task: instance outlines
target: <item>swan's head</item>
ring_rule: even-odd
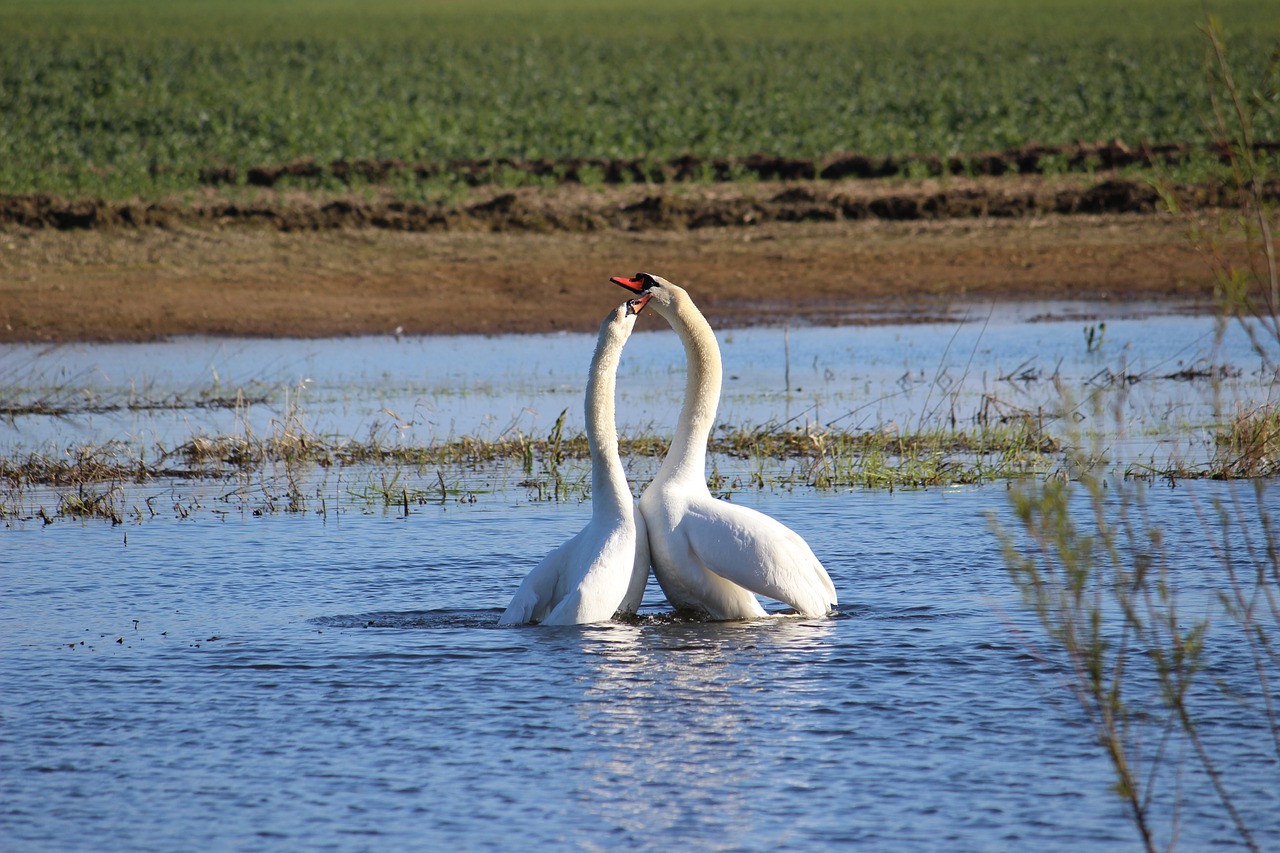
[[[601,339],[609,338],[624,344],[632,332],[639,312],[650,299],[646,296],[635,299],[629,300],[620,305],[607,315],[601,325]]]
[[[651,301],[660,313],[666,313],[666,310],[673,310],[676,301],[687,296],[683,289],[656,275],[640,272],[633,278],[611,277],[610,281],[635,293],[640,294],[640,298],[632,301],[639,304],[636,309],[636,314]]]

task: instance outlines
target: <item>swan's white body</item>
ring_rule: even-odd
[[[614,402],[616,371],[622,349],[634,327],[635,313],[628,302],[612,312],[603,322],[592,360],[585,399],[586,426],[592,461],[592,513],[590,521],[578,534],[549,553],[525,578],[500,619],[500,624],[537,623],[547,625],[585,624],[609,620],[618,612],[634,613],[639,608],[649,573],[650,559],[644,520],[632,498],[618,452]]]
[[[669,323],[683,341],[688,363],[687,388],[675,436],[661,468],[638,502],[647,528],[654,574],[673,607],[702,611],[716,620],[747,619],[767,616],[755,593],[784,602],[805,616],[825,616],[838,599],[829,575],[803,538],[780,522],[758,511],[712,498],[704,478],[707,443],[715,418],[722,382],[721,356],[712,329],[684,290],[656,276],[641,273],[633,280],[614,278],[614,282],[651,296],[649,302]]]

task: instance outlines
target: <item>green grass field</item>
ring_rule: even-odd
[[[201,169],[227,165],[239,170],[301,158],[437,161],[478,158],[740,156],[755,152],[810,158],[846,150],[869,154],[959,153],[1096,139],[1197,142],[1208,140],[1202,0],[1047,0],[893,0],[769,2],[719,0],[410,2],[406,0],[149,0],[0,0],[0,193],[52,192],[70,196],[151,197],[194,189]],[[1255,130],[1260,138],[1280,138],[1280,96],[1272,58],[1280,42],[1280,5],[1273,0],[1219,0],[1208,7],[1224,24],[1238,77],[1268,108]]]

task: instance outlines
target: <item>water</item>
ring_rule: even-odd
[[[836,581],[842,613],[829,619],[778,618],[749,624],[674,623],[651,581],[639,625],[498,629],[497,618],[527,570],[587,521],[589,503],[532,503],[523,489],[491,483],[476,503],[414,504],[411,512],[349,497],[377,468],[303,472],[306,512],[255,511],[278,487],[276,471],[214,481],[131,484],[122,523],[39,518],[34,508],[58,506],[59,488],[29,488],[10,498],[0,538],[0,830],[5,850],[598,849],[805,850],[854,847],[899,850],[1138,849],[1108,764],[1059,675],[1033,653],[1039,636],[1006,575],[988,512],[1012,526],[1005,486],[921,491],[736,491],[732,498],[774,515],[804,535]],[[319,435],[415,444],[456,435],[546,434],[562,409],[576,429],[591,335],[320,341],[183,340],[149,345],[0,347],[5,402],[54,401],[64,416],[13,415],[0,423],[0,456],[119,442],[149,458],[196,435],[267,434],[291,416]],[[1058,308],[1049,320],[979,312],[966,322],[911,326],[739,330],[720,333],[727,373],[721,420],[735,425],[792,422],[862,429],[956,419],[962,428],[983,405],[1034,411],[1059,406],[1053,375],[1079,400],[1100,387],[1118,404],[1132,454],[1205,453],[1215,408],[1271,400],[1272,383],[1235,329],[1215,348],[1213,323],[1203,318],[1107,316],[1102,346],[1090,348],[1082,331],[1103,321]],[[1225,619],[1214,621],[1208,673],[1194,703],[1240,809],[1265,849],[1280,847],[1280,783],[1252,664]],[[1149,491],[1147,516],[1164,530],[1190,618],[1215,611],[1217,550],[1197,507],[1243,495],[1240,531],[1258,529],[1248,488],[1197,483]],[[618,388],[622,432],[670,433],[683,391],[683,356],[670,333],[639,332],[627,347]],[[1175,748],[1155,808],[1162,844],[1173,830],[1169,795],[1180,789],[1179,848],[1201,850],[1236,838],[1201,770]],[[1224,383],[1164,378],[1186,368],[1230,367]],[[254,402],[226,410],[198,404],[243,393]],[[1268,486],[1262,502],[1274,514],[1280,493]]]
[[[827,426],[856,431],[888,427],[905,431],[940,424],[968,427],[983,412],[992,419],[1027,412],[1042,416],[1050,429],[1086,428],[1113,431],[1110,414],[1098,419],[1086,399],[1100,389],[1119,401],[1124,419],[1141,425],[1125,438],[1132,457],[1203,459],[1210,448],[1205,430],[1215,411],[1274,398],[1275,377],[1260,369],[1244,334],[1233,325],[1219,348],[1212,318],[1180,316],[1101,315],[1072,304],[1038,307],[1031,317],[1013,310],[973,308],[954,322],[870,327],[760,328],[719,332],[726,374],[719,421],[736,427],[768,424]],[[19,415],[0,420],[0,453],[58,452],[69,446],[117,442],[153,457],[157,447],[174,448],[196,435],[267,434],[291,416],[314,434],[415,445],[461,436],[546,435],[563,411],[570,431],[582,427],[582,389],[595,335],[558,335],[510,337],[375,338],[329,341],[184,339],[152,344],[36,346],[0,345],[0,386],[14,403],[52,402],[70,411],[62,417]],[[683,393],[684,355],[675,336],[666,330],[637,332],[625,349],[618,380],[618,423],[623,435],[672,433]],[[1231,374],[1221,382],[1167,378],[1222,368]],[[202,401],[234,401],[240,393],[248,402],[239,407],[202,408]],[[1064,411],[1055,376],[1076,406]],[[1084,333],[1096,332],[1092,350]]]
[[[572,849],[808,850],[837,847],[910,850],[1136,849],[1138,840],[1111,788],[1110,769],[1058,679],[1028,652],[1029,623],[1005,574],[984,514],[1006,515],[1004,487],[928,491],[748,494],[742,500],[793,525],[823,558],[840,592],[842,615],[820,620],[785,618],[750,624],[649,624],[559,628],[497,628],[495,622],[519,580],[542,553],[579,529],[590,511],[587,505],[448,506],[410,514],[190,516],[113,527],[101,522],[18,525],[0,532],[0,714],[0,826],[8,850]],[[1259,708],[1209,691],[1203,707],[1243,811],[1266,848],[1280,841],[1280,795]],[[1213,565],[1213,554],[1184,489],[1152,491],[1149,500],[1181,567]],[[1179,847],[1200,850],[1233,837],[1201,773],[1188,767]],[[1214,664],[1214,677],[1244,688],[1256,681],[1245,658],[1227,656]],[[1225,485],[1191,486],[1201,502],[1228,495]],[[643,612],[666,611],[651,581]]]

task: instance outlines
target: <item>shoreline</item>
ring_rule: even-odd
[[[805,324],[915,322],[946,318],[951,305],[1075,301],[1117,304],[1170,301],[1211,311],[1215,303],[1214,261],[1191,233],[1217,235],[1215,248],[1231,261],[1245,260],[1243,245],[1220,237],[1230,211],[1200,209],[1184,218],[1153,212],[944,217],[929,219],[835,219],[689,227],[677,224],[638,229],[603,228],[584,231],[456,228],[422,232],[365,227],[293,231],[268,227],[200,225],[73,230],[0,228],[0,343],[158,340],[178,336],[317,338],[391,334],[432,335],[594,331],[604,313],[623,296],[607,279],[645,269],[689,288],[712,324],[721,329],[790,322]],[[582,209],[575,195],[529,193],[548,206]],[[640,328],[659,328],[659,321],[642,316]],[[777,188],[754,185],[748,191],[767,195]],[[593,193],[596,206],[617,203]],[[721,187],[708,202],[722,205]],[[618,193],[653,192],[641,186]]]

